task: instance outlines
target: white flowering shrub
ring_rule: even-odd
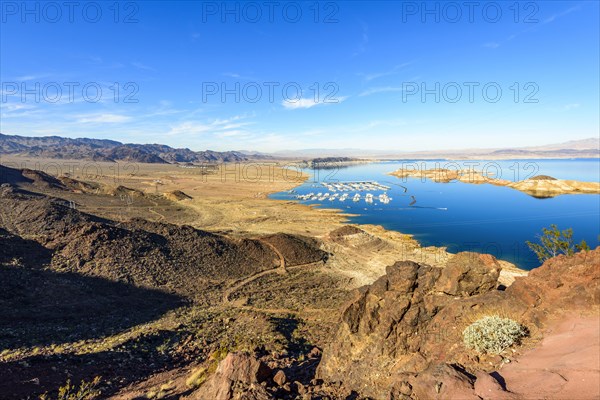
[[[499,354],[514,344],[518,344],[521,338],[527,335],[527,330],[517,322],[511,319],[502,317],[495,315],[490,316],[486,316],[476,321],[467,327],[463,332],[463,341],[466,346],[480,353],[495,354]]]

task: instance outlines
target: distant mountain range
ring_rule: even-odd
[[[185,148],[173,148],[167,145],[153,144],[124,144],[118,141],[82,138],[65,138],[56,136],[40,137],[29,137],[0,134],[0,154],[12,154],[36,157],[67,159],[86,159],[96,161],[121,161],[151,163],[177,163],[236,162],[267,158],[268,156],[256,153],[244,153],[235,151],[219,152],[207,150],[203,151],[195,151]]]
[[[159,144],[126,144],[112,140],[81,138],[72,139],[55,136],[39,137],[29,137],[0,134],[0,155],[6,154],[65,159],[84,159],[96,161],[120,161],[150,163],[204,163],[237,162],[253,160],[264,160],[281,158],[306,160],[337,157],[384,159],[404,159],[408,158],[425,159],[480,159],[484,158],[495,159],[518,158],[600,158],[600,138],[591,138],[541,146],[515,148],[465,149],[442,151],[420,151],[408,152],[388,150],[367,150],[350,148],[340,149],[310,149],[278,151],[271,154],[245,150],[220,152],[212,151],[194,151],[187,148],[175,148]]]
[[[589,138],[585,139],[570,141],[562,143],[530,147],[475,149],[466,149],[431,151],[418,151],[368,150],[352,148],[336,149],[320,149],[286,150],[275,152],[272,156],[292,158],[337,157],[355,157],[385,159],[419,158],[428,159],[436,158],[457,159],[469,158],[474,159],[488,158],[492,159],[515,158],[600,158],[600,138]]]

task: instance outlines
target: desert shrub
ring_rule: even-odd
[[[463,332],[463,341],[466,346],[480,353],[495,354],[499,354],[506,349],[514,344],[518,344],[521,338],[527,335],[527,329],[512,319],[502,317],[495,315],[490,316],[486,316],[476,321],[467,327]]]
[[[101,391],[97,388],[100,383],[101,378],[97,376],[91,382],[81,381],[79,387],[72,384],[70,380],[67,380],[66,384],[58,389],[58,393],[57,400],[91,400],[98,399],[101,393]],[[40,397],[40,400],[49,400],[50,398],[46,393]]]
[[[194,388],[201,386],[206,380],[208,376],[208,372],[206,367],[200,367],[192,372],[192,374],[187,378],[186,383],[187,386]]]

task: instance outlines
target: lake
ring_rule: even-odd
[[[458,182],[438,183],[418,178],[397,178],[386,174],[402,167],[428,169],[438,167],[452,169],[467,169],[484,170],[486,176],[516,181],[537,175],[547,175],[562,179],[574,179],[584,181],[600,181],[600,161],[596,159],[578,159],[574,160],[518,160],[484,161],[409,160],[380,162],[323,170],[304,170],[312,177],[292,192],[283,192],[272,195],[272,198],[290,200],[307,193],[330,192],[321,183],[365,181],[376,181],[391,188],[373,191],[374,201],[368,204],[364,199],[366,192],[348,191],[349,196],[345,201],[311,200],[301,200],[305,204],[318,204],[318,207],[339,209],[346,213],[359,215],[350,217],[351,223],[383,225],[386,229],[412,234],[423,246],[446,246],[450,252],[471,251],[490,253],[500,259],[509,261],[524,269],[532,269],[540,264],[525,242],[536,241],[543,228],[555,223],[561,229],[573,228],[575,243],[584,239],[593,248],[599,245],[600,227],[600,195],[561,195],[554,198],[539,199],[513,189],[485,184],[480,185]],[[385,191],[392,200],[386,204],[377,199]],[[360,202],[351,201],[355,193],[361,194]]]

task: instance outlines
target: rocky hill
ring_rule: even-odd
[[[493,256],[465,252],[455,255],[444,268],[408,261],[400,261],[387,268],[387,273],[371,285],[361,288],[342,310],[338,329],[322,352],[315,348],[306,360],[275,359],[261,352],[232,352],[218,362],[213,359],[190,376],[201,378],[198,390],[185,392],[188,399],[384,399],[392,400],[453,399],[481,400],[486,399],[597,399],[600,392],[597,382],[600,351],[598,317],[600,302],[600,247],[592,251],[554,258],[507,288],[498,284],[500,265]],[[482,354],[466,347],[463,341],[463,329],[484,316],[500,314],[504,318],[511,318],[524,326],[528,337],[499,354]]]
[[[314,262],[324,258],[327,254],[317,248],[319,243],[291,235],[274,235],[261,239],[234,239],[185,226],[151,222],[141,219],[134,219],[125,223],[119,223],[82,212],[61,199],[22,189],[49,186],[56,190],[70,191],[80,186],[68,181],[69,187],[60,180],[39,171],[19,170],[0,166],[0,228],[25,240],[33,240],[53,254],[48,263],[52,269],[102,277],[112,280],[131,283],[137,286],[160,288],[190,296],[200,292],[207,282],[215,282],[247,276],[279,265],[279,254],[274,249],[283,253],[290,265]],[[122,191],[131,190],[123,187]]]
[[[442,269],[412,262],[399,262],[387,268],[387,274],[368,287],[363,288],[342,313],[342,320],[335,338],[324,352],[318,371],[318,377],[328,382],[342,382],[344,386],[364,395],[379,399],[428,399],[533,398],[530,393],[511,393],[511,382],[503,380],[501,367],[519,355],[510,352],[501,356],[484,356],[464,347],[462,336],[463,329],[482,316],[498,314],[518,321],[527,328],[532,342],[539,340],[547,326],[554,321],[587,313],[596,319],[600,298],[600,248],[570,257],[560,256],[550,260],[504,290],[497,290],[498,264],[492,257],[473,253],[459,253]],[[544,379],[551,388],[543,388],[546,398],[567,398],[568,394],[557,381],[565,383],[558,375],[547,374]],[[493,393],[486,396],[479,390],[484,386],[493,388]],[[555,353],[555,358],[547,361],[547,367],[563,353]],[[540,393],[540,388],[530,382],[530,389]],[[590,372],[595,368],[593,363],[584,367]],[[587,387],[593,391],[594,382],[588,382]],[[535,371],[525,371],[533,377]]]
[[[97,161],[120,161],[150,163],[201,163],[238,162],[267,157],[262,155],[249,156],[237,151],[217,152],[208,150],[196,152],[186,148],[173,148],[169,146],[157,144],[124,144],[118,141],[80,138],[73,139],[55,136],[41,137],[29,137],[0,134],[0,154],[11,154],[38,157],[65,159],[83,159]]]

